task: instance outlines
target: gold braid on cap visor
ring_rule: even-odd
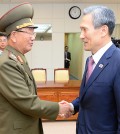
[[[21,25],[15,27],[18,29],[29,26],[33,25],[35,24],[31,22],[29,23],[24,23]]]

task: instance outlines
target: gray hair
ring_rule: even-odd
[[[104,25],[107,25],[109,30],[109,35],[112,35],[115,25],[115,17],[114,12],[110,9],[106,7],[102,6],[90,6],[92,7],[85,8],[83,12],[83,15],[92,14],[94,28],[98,28]]]

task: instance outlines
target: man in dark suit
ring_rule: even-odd
[[[75,115],[78,111],[79,112],[77,121],[76,126],[76,134],[120,134],[120,49],[118,48],[112,43],[111,38],[115,25],[115,18],[114,14],[112,10],[106,7],[102,6],[92,6],[83,10],[83,15],[80,26],[81,30],[81,34],[80,37],[82,40],[84,44],[84,49],[87,51],[91,51],[92,55],[89,57],[92,57],[94,61],[91,67],[93,67],[92,69],[92,73],[88,79],[89,80],[86,80],[87,72],[88,72],[89,60],[90,58],[87,59],[84,73],[80,89],[80,96],[74,100],[71,104],[73,108],[73,112]],[[69,114],[65,116],[70,116]],[[68,103],[66,102],[61,102],[64,103]]]
[[[69,68],[71,59],[71,54],[68,50],[68,46],[65,46],[64,61],[64,68]]]
[[[62,115],[65,112],[69,106],[60,104],[56,102],[53,102],[42,100],[37,96],[37,90],[35,82],[32,74],[28,65],[27,61],[25,57],[25,54],[31,50],[33,45],[33,42],[35,39],[36,34],[34,32],[35,27],[32,21],[32,19],[34,11],[32,5],[28,3],[23,3],[13,8],[0,18],[0,31],[5,32],[7,33],[8,37],[8,45],[5,49],[0,57],[0,134],[43,134],[43,129],[42,125],[41,118],[44,118],[54,120],[57,118],[58,114]]]

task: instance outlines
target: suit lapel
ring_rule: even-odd
[[[87,70],[88,64],[87,66],[88,62],[88,58],[86,61],[85,70],[83,75],[82,84],[81,82],[81,87],[85,87],[86,81],[86,76]]]
[[[35,89],[35,93],[37,94],[36,88],[37,89],[34,78],[29,67],[27,63],[25,64],[23,64],[25,70],[29,77],[33,82]]]

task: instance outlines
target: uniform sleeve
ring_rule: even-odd
[[[42,100],[40,100],[38,96],[35,93],[35,88],[33,82],[26,73],[22,65],[17,63],[14,61],[9,59],[9,60],[1,65],[0,66],[0,80],[1,84],[0,87],[0,91],[3,97],[8,101],[9,105],[13,106],[14,107],[24,114],[34,117],[40,118],[55,119],[56,119],[57,116],[59,111],[59,106],[57,102],[53,102]]]

